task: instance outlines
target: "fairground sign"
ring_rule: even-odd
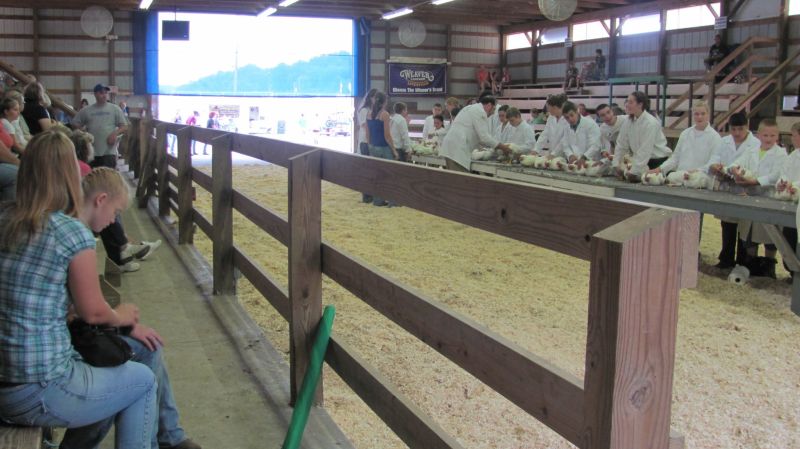
[[[413,64],[391,63],[389,67],[390,76],[389,95],[441,95],[446,94],[447,64]]]

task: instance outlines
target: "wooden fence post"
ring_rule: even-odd
[[[144,116],[140,120],[138,140],[138,156],[136,162],[139,170],[135,174],[136,177],[140,179],[144,176],[146,153],[152,131],[152,121]]]
[[[193,243],[193,196],[191,150],[192,127],[188,126],[181,129],[177,132],[178,144],[178,171],[177,180],[178,198],[179,244],[189,244]]]
[[[215,294],[233,294],[235,290],[233,254],[233,223],[232,214],[233,210],[232,197],[232,135],[226,134],[212,139],[212,213],[213,235],[213,286]]]
[[[154,145],[151,136],[153,132],[148,132],[142,146],[145,150],[143,156],[142,172],[136,192],[140,209],[147,207],[147,201],[155,193],[156,185],[156,174],[155,170],[159,154],[163,153],[166,145],[167,135],[167,130],[165,125],[163,123],[156,125],[156,140]],[[152,126],[148,126],[148,130],[152,131]]]
[[[314,333],[322,314],[321,284],[321,153],[318,149],[289,159],[289,285],[290,313],[290,382],[291,404],[294,404],[309,362]],[[322,380],[320,380],[315,397],[315,403],[322,404]]]
[[[685,212],[648,209],[593,236],[590,281],[589,314],[585,378],[585,412],[583,449],[667,449],[669,445],[671,403],[682,249],[681,239],[698,238],[683,225]]]
[[[169,166],[167,156],[167,150],[165,146],[156,146],[156,158],[158,195],[159,203],[159,216],[165,217],[170,215],[169,190]],[[166,145],[166,128],[162,125],[165,137],[164,142],[157,138],[157,144],[160,142]],[[160,130],[156,135],[160,137]]]

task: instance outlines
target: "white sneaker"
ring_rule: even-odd
[[[142,241],[141,244],[144,245],[149,246],[150,248],[148,255],[153,253],[161,246],[162,242],[159,238],[158,240],[154,241]]]
[[[150,246],[142,244],[134,244],[130,243],[120,252],[120,260],[124,261],[131,258],[142,259],[146,258],[149,253],[151,249]]]
[[[129,262],[119,267],[120,269],[123,273],[128,272],[134,272],[139,270],[141,265],[136,262]]]

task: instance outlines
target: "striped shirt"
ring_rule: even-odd
[[[72,359],[78,357],[72,347],[66,319],[68,307],[71,301],[67,286],[69,264],[74,257],[83,250],[94,249],[95,241],[89,229],[81,222],[60,212],[51,213],[42,231],[36,234],[27,245],[20,245],[12,251],[0,251],[0,330],[0,382],[27,383],[45,381],[60,377],[72,365]],[[0,214],[0,225],[6,220]]]

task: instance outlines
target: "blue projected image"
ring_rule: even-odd
[[[191,21],[191,35],[189,41],[174,41],[162,40],[159,26],[158,57],[158,93],[164,95],[263,96],[354,96],[355,61],[353,54],[353,22],[349,20],[270,17],[262,18],[243,16],[204,14],[177,14],[177,19]],[[174,13],[160,13],[158,22],[176,19]]]

